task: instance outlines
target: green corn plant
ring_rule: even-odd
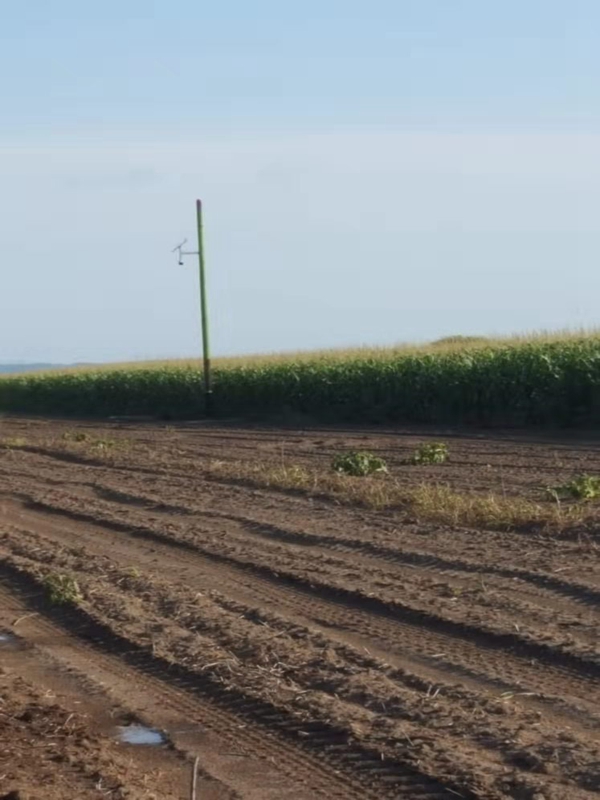
[[[333,460],[332,467],[335,472],[352,476],[362,477],[375,474],[388,473],[386,462],[382,459],[369,452],[352,451],[352,452],[337,455]]]
[[[221,416],[273,416],[291,411],[322,421],[429,423],[488,423],[512,425],[600,424],[600,335],[544,339],[504,344],[455,340],[451,343],[411,350],[356,351],[346,354],[308,355],[218,363],[214,371],[214,407]],[[202,382],[200,365],[165,365],[40,373],[0,378],[0,412],[51,414],[79,416],[150,415],[177,418],[202,416]]]
[[[592,500],[600,497],[600,476],[595,476],[583,474],[566,483],[549,490],[549,494],[554,498],[569,498],[579,500]]]
[[[427,443],[420,445],[410,462],[415,465],[425,465],[440,464],[444,463],[448,460],[449,454],[448,446],[444,443],[435,442],[433,443]]]

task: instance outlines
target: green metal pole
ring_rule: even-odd
[[[213,401],[211,367],[209,333],[205,268],[203,227],[202,204],[201,200],[197,200],[196,206],[197,210],[198,244],[200,291],[201,323],[202,329],[203,362],[204,380],[204,402],[205,412],[208,417],[213,413]]]

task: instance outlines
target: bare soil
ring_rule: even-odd
[[[0,421],[0,697],[0,798],[189,798],[192,763],[199,757],[198,798],[216,800],[478,798],[482,800],[576,800],[600,795],[600,548],[595,527],[569,532],[477,530],[435,525],[394,512],[375,512],[315,495],[259,486],[207,469],[211,461],[296,464],[326,469],[335,453],[362,448],[386,457],[394,474],[406,482],[441,481],[462,492],[494,492],[546,502],[544,488],[566,482],[579,473],[600,474],[600,440],[596,437],[419,430],[316,428],[306,430],[209,424],[97,423],[5,418]],[[414,468],[405,463],[418,443],[433,439],[450,443],[452,458],[447,465]],[[166,743],[155,748],[119,743],[118,727],[133,720],[163,731]],[[65,575],[79,595],[75,602],[51,603],[44,580]]]

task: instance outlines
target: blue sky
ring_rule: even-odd
[[[229,0],[211,4],[189,0],[79,2],[31,0],[0,9],[0,198],[3,290],[0,294],[0,361],[75,361],[190,356],[199,350],[197,277],[192,259],[180,269],[168,251],[184,236],[193,237],[194,198],[205,200],[214,352],[223,354],[431,339],[449,333],[490,333],[597,324],[600,239],[595,211],[600,200],[600,6],[591,0],[506,0],[502,4],[469,0],[324,0],[299,3]]]

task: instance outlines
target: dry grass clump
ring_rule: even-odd
[[[589,520],[591,512],[585,504],[563,504],[559,502],[536,502],[527,498],[499,495],[492,492],[482,493],[458,492],[445,483],[432,483],[408,484],[386,474],[364,477],[357,477],[331,472],[320,471],[297,465],[274,465],[262,463],[212,461],[207,467],[208,477],[244,481],[260,487],[273,488],[329,498],[342,503],[357,504],[373,510],[403,510],[420,520],[455,526],[462,526],[504,530],[531,527],[545,528],[558,531]]]

